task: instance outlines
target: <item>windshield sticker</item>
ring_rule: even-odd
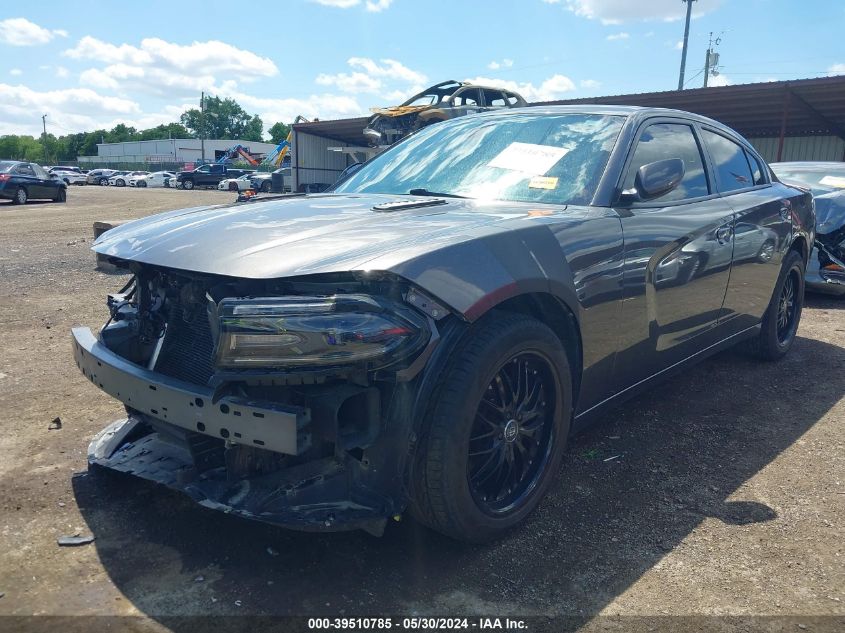
[[[555,164],[569,152],[568,148],[555,147],[542,145],[513,142],[487,164],[494,167],[536,175],[543,175]]]
[[[528,184],[528,188],[552,190],[556,188],[558,183],[558,177],[535,176],[530,179]]]
[[[845,177],[835,176],[830,176],[830,175],[822,178],[819,182],[819,184],[837,188],[845,188]]]

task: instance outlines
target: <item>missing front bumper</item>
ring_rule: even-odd
[[[187,430],[223,439],[229,443],[257,447],[289,455],[300,455],[311,446],[311,435],[309,431],[310,413],[308,409],[267,402],[254,402],[228,396],[215,400],[212,388],[199,386],[162,375],[133,364],[110,350],[98,340],[89,329],[80,327],[72,329],[74,358],[81,372],[93,383],[128,406],[147,415]]]

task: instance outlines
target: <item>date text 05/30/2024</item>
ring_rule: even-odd
[[[308,628],[312,630],[345,630],[349,631],[364,630],[422,630],[435,631],[458,630],[527,630],[527,623],[521,619],[491,617],[467,618],[429,617],[407,617],[401,618],[381,617],[359,618],[308,618]]]

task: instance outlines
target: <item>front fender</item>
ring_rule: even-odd
[[[548,293],[558,298],[577,316],[579,312],[573,272],[561,249],[561,244],[547,226],[539,225],[509,232],[496,234],[430,251],[392,267],[391,271],[413,283],[447,305],[463,319],[471,323],[496,306],[516,296],[531,293]]]

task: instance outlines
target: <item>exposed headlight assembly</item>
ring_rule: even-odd
[[[216,365],[225,368],[279,367],[316,367],[365,363],[371,367],[383,367],[408,356],[421,348],[431,336],[425,318],[402,305],[365,295],[338,295],[327,297],[290,297],[231,299],[223,299],[218,306],[220,330],[216,353]]]

